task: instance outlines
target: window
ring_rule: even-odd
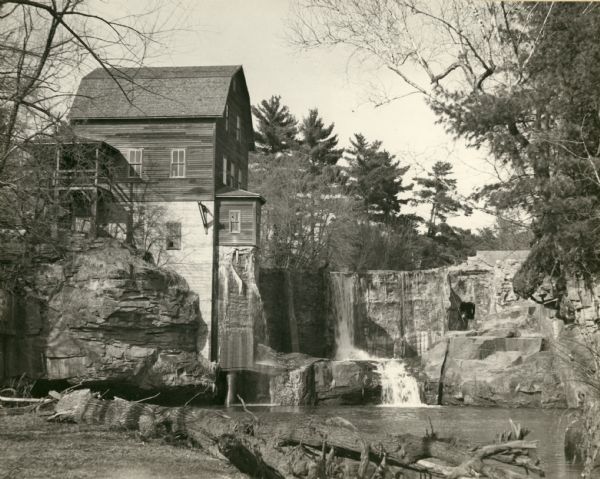
[[[166,225],[166,250],[181,250],[181,223],[177,222],[168,222]]]
[[[240,233],[241,228],[240,221],[240,210],[231,210],[229,213],[229,232],[232,233]]]
[[[227,104],[225,107],[225,130],[226,132],[229,131],[229,108]]]
[[[142,154],[143,150],[139,148],[134,149],[127,149],[127,159],[129,164],[129,168],[128,177],[141,177],[142,173],[142,168],[143,156]]]
[[[237,183],[238,181],[238,186],[241,190],[243,188],[242,173],[241,167],[239,170],[238,168],[238,176]]]
[[[237,141],[241,141],[241,119],[239,115],[236,115],[236,139]]]
[[[232,162],[231,164],[230,179],[230,185],[233,187],[237,187],[236,183],[235,185],[236,180],[235,169],[236,169],[236,165]]]
[[[224,155],[223,159],[222,178],[223,185],[227,185],[228,183],[228,164],[227,159]]]
[[[177,149],[171,149],[171,155],[170,178],[181,178],[185,177],[186,162],[185,161],[185,149],[181,148]]]

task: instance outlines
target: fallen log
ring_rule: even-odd
[[[46,404],[54,401],[54,399],[48,398],[30,398],[12,397],[0,396],[0,403],[9,403],[14,404],[16,403],[21,404],[25,403],[32,404],[34,403],[39,404]]]
[[[54,419],[70,420],[78,423],[101,424],[114,428],[138,431],[142,437],[170,437],[186,438],[206,450],[225,457],[241,471],[253,477],[272,479],[299,477],[314,479],[334,477],[347,478],[397,477],[413,478],[432,477],[445,477],[455,479],[466,477],[487,477],[493,479],[520,479],[532,476],[522,474],[520,470],[544,476],[535,455],[536,441],[516,440],[474,448],[466,443],[438,438],[432,433],[421,437],[409,434],[379,435],[361,433],[349,422],[341,418],[311,419],[291,413],[259,418],[252,413],[183,407],[170,408],[119,399],[108,401],[94,398],[88,389],[68,393],[56,403]]]

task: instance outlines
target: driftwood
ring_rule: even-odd
[[[0,396],[0,403],[7,403],[16,404],[14,403],[23,404],[25,403],[30,404],[45,404],[54,401],[54,399],[46,398],[28,398],[12,397]]]
[[[142,437],[172,436],[183,438],[208,451],[225,457],[241,471],[253,477],[272,479],[305,477],[310,479],[347,478],[373,479],[378,478],[422,478],[445,477],[449,478],[486,477],[493,479],[513,479],[530,478],[532,473],[542,477],[543,472],[536,457],[536,442],[517,439],[475,448],[465,443],[437,438],[433,433],[421,437],[409,434],[385,435],[363,434],[342,417],[324,420],[312,419],[290,413],[259,418],[249,413],[185,407],[171,408],[116,399],[111,401],[94,398],[87,389],[68,393],[56,403],[53,418],[73,421],[78,423],[101,424],[114,428],[138,431]]]

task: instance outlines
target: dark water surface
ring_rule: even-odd
[[[538,453],[548,479],[577,479],[581,471],[578,467],[567,464],[564,458],[563,447],[564,430],[570,421],[570,412],[563,410],[520,409],[460,407],[433,407],[411,408],[377,407],[325,407],[313,408],[259,407],[260,415],[281,412],[303,414],[307,416],[326,417],[339,416],[346,419],[362,430],[368,433],[410,433],[422,435],[429,426],[429,418],[437,434],[441,437],[455,436],[476,443],[493,443],[496,434],[510,430],[509,418],[531,431],[526,439],[539,440]]]

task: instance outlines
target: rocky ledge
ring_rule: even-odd
[[[425,353],[422,358],[422,363],[427,382],[426,387],[428,402],[433,404],[514,407],[543,407],[550,408],[567,406],[564,386],[560,376],[556,355],[549,349],[547,339],[539,332],[530,329],[506,328],[507,322],[503,321],[503,328],[457,333],[444,338]],[[490,319],[487,324],[494,323]]]
[[[58,262],[41,266],[32,281],[32,288],[23,300],[26,304],[24,318],[26,335],[24,339],[32,354],[42,358],[41,365],[31,364],[29,374],[34,377],[49,380],[65,380],[70,383],[99,382],[150,390],[178,387],[204,386],[209,394],[214,390],[215,374],[214,367],[199,354],[206,337],[206,326],[200,317],[197,295],[191,292],[184,279],[168,270],[159,268],[145,261],[134,251],[115,240],[103,239],[92,242],[85,248]]]
[[[259,360],[257,364],[261,369],[263,373],[269,376],[269,386],[271,403],[282,405],[344,405],[375,404],[381,402],[381,382],[375,361],[356,360],[338,361],[313,357],[299,353],[284,354],[275,352],[266,346],[259,345]]]

